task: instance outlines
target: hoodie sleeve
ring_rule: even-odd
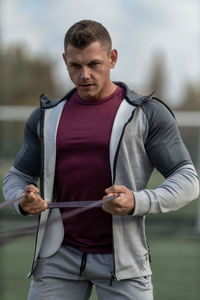
[[[40,110],[38,107],[30,116],[26,123],[25,129],[24,132],[24,141],[22,146],[17,155],[14,163],[14,167],[20,171],[28,175],[33,176],[39,176],[40,172],[40,141],[38,132],[39,126],[40,114]]]
[[[22,146],[17,155],[13,166],[8,172],[4,179],[3,184],[3,193],[6,200],[16,199],[20,197],[24,189],[24,187],[30,184],[37,185],[37,181],[40,173],[40,142],[38,134],[38,128],[40,116],[40,112],[39,108],[33,112],[29,118],[26,123],[24,134],[24,141]],[[18,213],[21,214],[18,205],[17,201],[12,204],[13,209]]]
[[[155,189],[145,189],[134,193],[135,199],[135,206],[134,215],[143,215],[153,213],[163,213],[179,209],[198,197],[199,193],[199,183],[197,174],[189,154],[182,140],[175,120],[170,111],[161,103],[149,100],[143,106],[143,110],[147,118],[148,130],[145,146],[147,154],[152,164],[166,179]]]
[[[20,171],[13,167],[8,171],[8,172],[4,178],[3,185],[3,193],[5,200],[7,200],[18,199],[21,195],[27,185],[33,184],[33,185],[37,186],[37,177],[34,177],[26,174]],[[27,212],[26,214],[22,212],[22,208],[21,211],[18,204],[18,201],[16,201],[12,203],[12,207],[17,214],[27,215]]]

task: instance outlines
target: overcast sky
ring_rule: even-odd
[[[113,47],[118,49],[119,59],[115,69],[112,72],[112,79],[124,81],[132,86],[135,86],[137,92],[147,88],[150,80],[149,76],[153,58],[157,53],[162,53],[166,59],[165,64],[167,75],[167,89],[166,96],[169,103],[176,102],[176,99],[180,99],[183,88],[186,81],[196,82],[200,83],[200,0],[194,0],[115,0],[0,0],[0,41],[4,48],[11,44],[22,42],[28,51],[34,55],[38,54],[53,57],[57,65],[56,73],[60,79],[64,81],[68,78],[61,55],[63,51],[63,40],[66,30],[74,23],[82,19],[93,19],[102,23],[109,31],[112,37],[113,43]]]

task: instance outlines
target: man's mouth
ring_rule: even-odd
[[[94,84],[90,83],[86,83],[88,84],[79,84],[79,86],[83,87],[87,87],[94,86]]]
[[[84,84],[79,84],[79,89],[85,91],[83,90],[88,91],[93,90],[95,86],[95,84],[91,83],[86,83],[88,84],[82,83]]]

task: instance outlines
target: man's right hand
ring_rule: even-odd
[[[22,197],[19,202],[20,207],[26,212],[34,215],[39,214],[43,211],[47,209],[47,202],[39,196],[39,189],[33,185],[29,185],[24,188],[24,192],[22,193]]]

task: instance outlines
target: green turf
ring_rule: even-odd
[[[154,237],[148,240],[151,248],[153,276],[155,290],[156,300],[198,300],[200,292],[200,239],[182,239],[167,237]],[[0,282],[0,288],[1,294],[0,299],[5,300],[17,300],[15,299],[25,300],[29,287],[30,281],[25,277],[28,272],[32,255],[34,241],[32,237],[26,237],[6,245],[0,248],[1,265]],[[91,300],[96,300],[95,292],[92,293]]]
[[[0,281],[0,287],[1,295],[0,299],[5,300],[12,300],[17,299],[24,300],[26,299],[26,295],[28,291],[30,282],[26,278],[27,273],[28,275],[30,263],[32,255],[32,249],[34,249],[33,238],[29,237],[30,238],[24,238],[8,244],[0,248],[1,269],[0,276],[1,280]]]
[[[163,237],[150,240],[150,244],[152,256],[152,264],[153,276],[155,291],[155,299],[170,300],[198,300],[200,292],[200,239],[181,239],[177,238]]]

